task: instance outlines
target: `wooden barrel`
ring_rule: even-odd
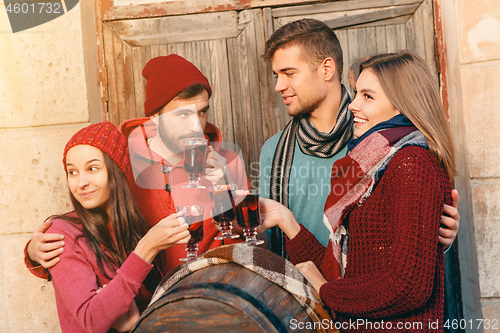
[[[186,276],[169,289],[164,295],[146,310],[132,332],[136,333],[147,332],[266,332],[317,332],[320,323],[316,321],[316,326],[306,311],[288,291],[264,278],[252,271],[234,263],[226,263],[207,267],[194,272]],[[323,329],[322,331],[336,331]]]

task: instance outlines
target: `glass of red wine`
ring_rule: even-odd
[[[235,191],[236,195],[235,210],[237,222],[239,226],[243,229],[243,233],[245,236],[245,243],[251,245],[259,245],[265,242],[256,238],[257,233],[256,228],[260,225],[259,202],[259,195],[257,189],[251,189],[253,190],[242,191]]]
[[[183,212],[183,217],[185,221],[189,226],[189,230],[191,237],[190,241],[185,245],[185,249],[187,253],[186,257],[178,260],[183,261],[187,261],[200,259],[197,253],[198,249],[198,244],[203,238],[203,221],[204,205],[185,205],[181,206],[176,206],[178,212]]]
[[[211,197],[213,218],[219,225],[221,229],[221,235],[213,238],[216,240],[231,239],[238,238],[239,234],[233,234],[232,231],[233,227],[232,222],[235,218],[234,210],[235,202],[234,204],[233,194],[236,189],[236,185],[232,184],[230,185],[215,185],[209,188],[209,192]]]
[[[183,139],[184,151],[184,168],[189,174],[188,178],[189,180],[189,184],[182,187],[184,188],[200,188],[204,189],[206,186],[199,185],[200,175],[205,168],[207,152],[207,140],[204,138],[195,137],[191,138],[187,138]]]

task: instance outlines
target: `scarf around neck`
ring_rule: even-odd
[[[330,232],[330,242],[336,262],[333,263],[334,279],[342,277],[346,263],[347,253],[341,250],[341,237],[347,233],[346,229],[342,222],[347,215],[356,205],[360,205],[371,193],[383,174],[393,156],[401,149],[407,146],[414,145],[428,148],[427,140],[423,134],[414,127],[406,117],[398,115],[387,121],[376,125],[373,130],[357,139],[352,140],[349,144],[352,149],[347,156],[335,162],[332,167],[331,184],[332,189],[325,204],[323,219],[324,224]]]
[[[352,113],[348,108],[351,98],[346,88],[341,84],[342,91],[342,95],[338,111],[336,123],[335,127],[326,135],[319,132],[310,121],[307,117],[299,116],[295,116],[286,126],[281,135],[277,145],[273,159],[270,180],[270,189],[269,198],[279,202],[288,208],[288,191],[295,146],[295,141],[297,140],[300,150],[307,155],[323,158],[329,158],[341,151],[352,137],[353,133],[353,117]],[[271,228],[271,251],[286,258],[284,233],[277,227]]]

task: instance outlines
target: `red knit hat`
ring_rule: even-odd
[[[197,83],[204,85],[210,97],[212,92],[210,85],[207,79],[192,63],[181,57],[175,54],[153,58],[147,62],[141,74],[147,79],[146,87],[145,116],[149,116],[155,113],[167,104],[183,90]]]
[[[66,171],[66,155],[69,149],[78,145],[89,145],[99,149],[108,155],[118,166],[124,173],[127,177],[130,161],[127,139],[111,122],[102,122],[87,126],[75,133],[65,146],[63,157],[63,164]]]

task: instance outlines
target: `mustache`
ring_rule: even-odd
[[[178,138],[181,140],[187,138],[204,138],[204,133],[200,132],[198,133],[194,133],[182,135]]]

